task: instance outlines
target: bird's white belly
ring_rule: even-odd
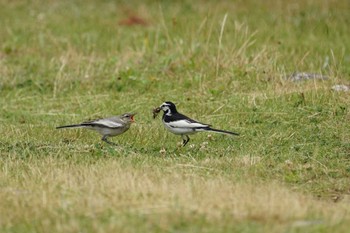
[[[187,135],[196,133],[196,131],[192,128],[185,128],[175,127],[171,127],[166,124],[164,124],[165,128],[174,134],[181,135]]]

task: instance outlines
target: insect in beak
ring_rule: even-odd
[[[159,107],[155,108],[154,108],[152,112],[153,114],[153,119],[155,119],[161,110],[161,108]]]

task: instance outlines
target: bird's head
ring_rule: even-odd
[[[134,117],[136,114],[137,113],[123,113],[125,114],[121,115],[121,119],[126,122],[131,123],[135,122]]]
[[[167,101],[163,103],[159,108],[166,114],[172,114],[177,112],[177,110],[175,104],[169,101]]]

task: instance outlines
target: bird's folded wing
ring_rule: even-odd
[[[96,120],[88,122],[84,122],[83,125],[99,126],[103,127],[112,128],[118,128],[123,127],[123,124],[121,123],[116,122],[109,119],[98,119],[100,120]]]
[[[186,119],[187,120],[179,120],[166,123],[171,127],[174,128],[198,128],[207,127],[210,125],[204,124],[203,124],[199,122],[192,121],[192,122]]]

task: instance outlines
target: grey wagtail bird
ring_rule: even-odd
[[[189,135],[194,134],[198,132],[212,132],[224,134],[229,135],[233,135],[238,136],[238,133],[222,130],[211,128],[211,125],[207,124],[201,123],[186,116],[178,112],[174,103],[167,101],[157,108],[153,109],[153,118],[155,118],[160,111],[163,111],[162,121],[166,129],[172,133],[177,135],[181,135],[183,142],[184,147],[190,140]]]
[[[85,128],[96,131],[102,135],[102,136],[101,140],[107,143],[112,145],[116,145],[116,144],[108,140],[108,137],[113,137],[122,134],[128,130],[133,122],[135,122],[134,117],[136,113],[124,113],[124,114],[117,116],[113,116],[108,118],[98,119],[81,123],[79,124],[68,125],[56,127],[56,129],[69,128]]]

